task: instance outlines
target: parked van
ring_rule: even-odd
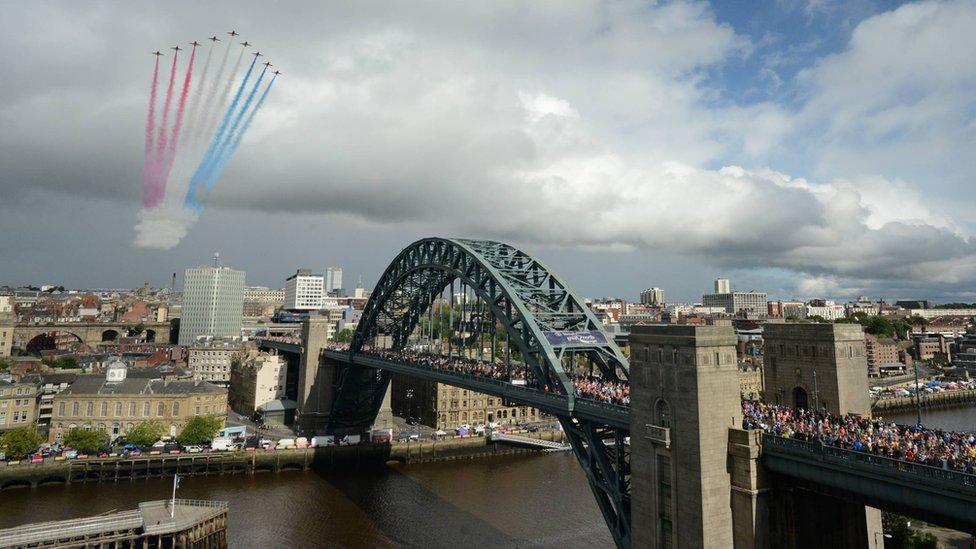
[[[295,440],[295,445],[296,447],[301,449],[308,448],[309,446],[309,442],[308,438],[304,437],[297,437]]]
[[[291,438],[283,438],[278,441],[277,446],[278,449],[293,448],[296,446],[296,441]]]
[[[327,436],[313,436],[310,442],[310,447],[315,448],[320,447],[324,447],[334,445],[335,441],[334,436],[329,435]]]
[[[233,449],[234,445],[233,440],[229,437],[219,437],[214,439],[211,443],[211,451],[229,451]]]

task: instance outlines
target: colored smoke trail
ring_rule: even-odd
[[[212,107],[217,94],[217,89],[226,68],[229,53],[232,42],[228,41],[218,70],[215,76],[208,85],[207,97],[203,105],[202,124],[196,129],[194,137],[195,141],[198,141],[208,134],[212,132],[212,123],[214,119]],[[231,76],[229,82],[232,82],[233,78],[236,73],[236,65],[235,69]],[[243,47],[238,60],[238,65],[243,54]]]
[[[148,207],[148,200],[150,192],[152,168],[151,162],[152,152],[154,142],[153,138],[155,129],[155,106],[157,94],[159,61],[159,57],[156,55],[151,86],[146,125],[145,136],[144,164],[142,177],[143,203],[144,207]]]
[[[213,97],[217,102],[215,108],[210,108],[210,104],[208,104],[208,122],[204,132],[203,136],[207,137],[212,135],[228,102],[231,92],[232,87],[238,73],[246,48],[242,47],[233,67],[226,80],[223,88],[219,94],[215,93]],[[220,74],[214,82],[214,87],[212,91],[216,93],[220,78]]]
[[[158,206],[165,196],[165,189],[173,163],[175,159],[177,144],[179,139],[184,117],[187,99],[192,79],[192,75],[195,57],[195,46],[191,51],[191,56],[186,70],[178,103],[176,117],[172,130],[172,133],[164,159],[164,165],[160,175],[157,199],[156,203],[150,205],[151,207]]]
[[[250,113],[239,132],[235,136],[233,141],[222,157],[216,171],[220,173],[229,161],[232,156],[239,146],[242,139],[251,125],[257,113],[261,108],[265,101],[276,78],[276,74],[271,79],[258,101]]]
[[[214,162],[218,157],[220,145],[223,141],[223,136],[227,129],[227,125],[240,100],[242,94],[251,76],[257,57],[254,57],[230,105],[226,111],[203,159],[192,177],[184,202],[186,207],[195,210],[203,209],[196,199],[196,194],[200,185],[214,175],[213,168]]]
[[[167,92],[157,138],[155,160],[153,166],[153,177],[148,201],[150,205],[157,205],[162,199],[163,195],[162,182],[160,181],[163,165],[163,159],[167,144],[167,140],[166,128],[168,124],[168,117],[172,99],[172,94],[176,76],[176,67],[178,52],[177,50],[174,55]]]
[[[187,116],[187,123],[185,131],[186,138],[181,144],[181,149],[186,147],[192,145],[195,140],[196,129],[199,124],[197,118],[200,111],[200,103],[203,96],[203,89],[206,85],[214,46],[211,42],[200,78],[197,81],[196,90],[192,98],[189,102],[190,110]]]
[[[233,124],[225,137],[218,150],[217,155],[213,160],[206,182],[207,189],[212,188],[223,168],[226,164],[230,154],[229,148],[231,143],[235,140],[240,141],[240,136],[238,130],[243,119],[253,101],[267,70],[267,66],[265,66],[252,88],[234,120]]]

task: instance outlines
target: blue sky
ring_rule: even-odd
[[[586,295],[636,296],[643,287],[662,286],[673,299],[692,300],[723,274],[738,288],[764,288],[777,297],[849,297],[859,295],[976,300],[976,205],[970,193],[976,169],[976,63],[976,3],[958,0],[895,3],[827,0],[752,2],[597,0],[568,3],[431,3],[409,7],[378,2],[302,4],[286,10],[267,2],[241,2],[232,22],[221,5],[137,3],[82,8],[70,2],[8,7],[0,24],[0,48],[9,53],[7,74],[16,85],[0,88],[0,235],[0,252],[19,260],[0,262],[0,283],[55,282],[80,286],[167,284],[170,273],[207,260],[216,250],[255,284],[276,285],[298,267],[346,266],[348,280],[374,281],[390,258],[413,239],[433,235],[503,239],[537,254]],[[139,188],[150,51],[222,32],[233,25],[286,73],[198,216],[140,208]]]

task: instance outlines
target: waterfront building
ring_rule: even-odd
[[[288,310],[295,311],[319,310],[323,305],[324,289],[325,285],[323,275],[313,274],[310,269],[298,269],[297,273],[286,278],[284,290],[285,294],[283,307]]]
[[[221,387],[228,387],[230,382],[232,360],[242,349],[242,343],[238,340],[213,339],[201,341],[187,349],[187,366],[192,374],[194,380],[209,382]]]
[[[262,352],[255,355],[238,354],[232,362],[229,392],[229,399],[232,409],[241,414],[251,416],[260,407],[270,402],[286,398],[287,365],[280,355]]]
[[[202,337],[216,337],[229,338],[240,337],[243,308],[244,272],[225,267],[214,266],[208,267],[187,268],[185,272],[183,300],[178,341],[180,345],[191,345]]]
[[[863,328],[858,324],[812,323],[808,324],[785,323],[764,325],[764,385],[766,401],[775,404],[807,409],[817,407],[836,415],[854,413],[866,416],[870,415],[870,403],[868,398],[867,375],[868,369]]]
[[[23,380],[15,382],[0,380],[0,432],[21,427],[32,426],[37,419],[37,406],[38,384],[33,380]]]
[[[869,377],[882,377],[888,375],[896,375],[904,373],[907,365],[903,361],[906,354],[892,338],[879,338],[872,334],[865,334],[866,357]]]
[[[79,375],[70,386],[54,396],[53,410],[49,442],[61,441],[70,428],[80,427],[105,432],[113,439],[124,435],[140,422],[146,420],[159,420],[171,437],[177,435],[192,416],[213,415],[225,420],[227,409],[227,390],[203,381],[169,381],[160,379],[129,377],[126,364],[118,360],[107,368],[105,375]]]
[[[394,415],[402,417],[418,419],[420,423],[444,430],[452,430],[464,424],[473,426],[492,423],[505,424],[530,423],[540,421],[542,416],[537,409],[526,406],[509,406],[500,398],[440,383],[432,382],[404,375],[393,375],[391,405]]]

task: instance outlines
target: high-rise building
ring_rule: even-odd
[[[660,288],[654,287],[642,291],[640,295],[640,301],[642,304],[652,306],[663,305],[665,301],[664,298],[664,290]]]
[[[729,279],[719,278],[714,281],[714,294],[726,294],[731,293],[731,285]]]
[[[336,291],[342,288],[342,267],[330,267],[326,269],[325,288],[325,292],[330,293]]]
[[[292,311],[307,310],[317,310],[323,307],[324,287],[324,280],[322,275],[314,274],[308,269],[299,269],[296,273],[285,280],[285,293],[284,308]]]
[[[239,338],[241,334],[245,272],[215,265],[211,267],[186,268],[184,275],[184,287],[182,308],[178,341],[179,345],[190,345],[202,337],[227,338]]]

